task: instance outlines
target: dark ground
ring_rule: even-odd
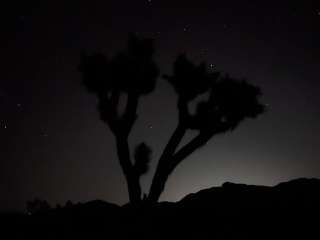
[[[222,186],[203,190],[197,193],[188,195],[180,201],[175,203],[165,202],[160,203],[155,206],[146,206],[134,207],[127,205],[122,207],[99,200],[57,209],[35,213],[31,215],[23,214],[2,214],[1,220],[1,235],[8,234],[5,239],[319,239],[320,195],[320,179],[298,179],[271,187],[226,183]]]

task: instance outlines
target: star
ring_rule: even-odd
[[[7,128],[5,121],[5,120],[1,121],[0,122],[0,126],[3,126],[3,128]]]
[[[186,25],[183,29],[184,32],[189,32],[190,30],[188,25]]]

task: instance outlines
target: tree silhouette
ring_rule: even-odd
[[[173,67],[173,74],[163,76],[173,87],[177,95],[178,124],[161,155],[154,175],[149,193],[146,199],[149,203],[156,203],[164,189],[168,177],[180,163],[196,150],[204,145],[215,135],[234,130],[245,118],[254,118],[264,112],[264,106],[258,100],[261,93],[259,88],[248,83],[244,80],[238,80],[231,78],[227,75],[222,77],[219,72],[209,71],[205,63],[196,65],[183,54],[177,57]],[[109,127],[115,136],[119,161],[127,181],[130,203],[136,204],[141,201],[140,177],[147,172],[150,160],[151,150],[145,143],[139,144],[136,148],[133,162],[131,159],[128,141],[128,137],[137,118],[137,108],[140,97],[153,91],[159,72],[158,68],[153,59],[154,49],[153,40],[140,38],[130,34],[127,49],[110,59],[103,54],[83,55],[80,70],[83,74],[83,81],[88,91],[96,95],[98,99],[98,107],[101,118]],[[198,134],[186,144],[177,150],[184,136],[188,130],[197,130]],[[195,113],[190,112],[190,104],[195,101],[197,97],[205,94],[209,97],[197,103]],[[126,96],[126,101],[122,114],[120,96]]]
[[[158,68],[153,59],[154,51],[153,41],[149,39],[138,39],[135,35],[130,35],[128,43],[128,48],[110,59],[101,54],[96,54],[89,56],[83,55],[80,69],[83,73],[83,77],[84,83],[90,93],[94,93],[97,97],[99,102],[98,107],[101,119],[108,125],[115,136],[119,161],[126,179],[131,203],[138,203],[141,199],[141,189],[139,180],[141,176],[145,171],[147,160],[138,160],[132,163],[129,150],[128,137],[137,118],[137,108],[140,97],[149,93],[154,89],[157,78],[159,74]],[[121,94],[126,96],[126,105],[123,113],[119,112]],[[142,145],[137,151],[136,157],[146,154],[146,147]]]

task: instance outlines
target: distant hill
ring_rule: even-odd
[[[312,179],[300,178],[288,182],[284,182],[272,187],[231,183],[229,182],[224,183],[221,187],[215,187],[202,190],[196,193],[189,194],[177,203],[186,207],[215,208],[220,208],[223,206],[237,208],[247,208],[258,207],[262,208],[269,207],[281,207],[286,208],[290,206],[299,208],[304,207],[310,207],[313,205],[318,205],[320,202],[320,179]]]
[[[238,184],[226,182],[220,187],[214,187],[190,194],[176,203],[168,202],[163,202],[153,206],[144,205],[137,207],[126,205],[121,207],[113,204],[98,200],[53,210],[29,216],[25,215],[11,218],[6,215],[2,217],[1,226],[11,234],[12,239],[124,239],[260,239],[319,239],[310,237],[316,234],[320,235],[318,229],[320,213],[320,179],[306,179],[302,178],[282,183],[272,187]]]

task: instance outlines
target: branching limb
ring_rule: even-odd
[[[185,122],[187,118],[187,103],[179,99],[178,102],[179,115],[178,118],[178,125],[174,131],[163,151],[161,156],[158,162],[154,177],[153,178],[148,198],[149,201],[154,202],[158,200],[158,198],[162,191],[164,186],[163,184],[165,181],[164,177],[166,176],[167,170],[168,165],[170,165],[170,161],[172,156],[175,152],[177,148],[182,140],[187,130],[187,126],[186,126]]]
[[[134,124],[137,118],[137,109],[139,100],[139,96],[135,94],[129,93],[128,94],[125,112],[122,118],[122,128],[124,136],[127,137],[131,131]]]
[[[203,146],[210,140],[213,135],[212,133],[207,133],[205,134],[200,132],[197,136],[193,138],[190,142],[185,145],[177,152],[173,155],[170,161],[170,164],[168,168],[169,175],[177,166],[182,161],[196,150]]]

